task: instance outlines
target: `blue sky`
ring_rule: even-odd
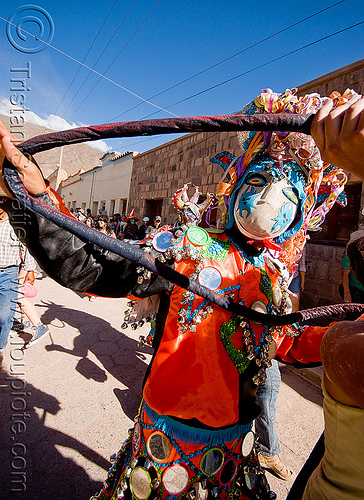
[[[49,48],[32,54],[21,52],[11,45],[6,34],[6,22],[0,18],[1,51],[0,56],[0,112],[6,113],[7,101],[10,97],[12,69],[25,67],[27,62],[31,63],[30,89],[26,94],[26,106],[33,112],[28,116],[32,121],[57,128],[80,125],[163,117],[235,113],[263,89],[269,87],[276,91],[283,91],[363,58],[364,24],[358,26],[314,44],[316,41],[364,20],[362,4],[359,0],[347,0],[339,2],[309,0],[300,4],[283,0],[276,2],[262,0],[258,2],[246,2],[239,0],[181,0],[177,1],[159,0],[55,1],[45,0],[34,5],[46,10],[53,21],[54,35]],[[107,140],[101,147],[121,151],[130,150],[145,151],[178,136],[168,135],[151,138],[132,138]],[[83,63],[91,68],[104,50],[94,69],[119,85],[103,79],[98,83],[99,76],[92,73],[79,91],[79,87],[90,72],[74,60],[83,61],[101,27],[103,27]],[[14,1],[1,4],[0,16],[9,20],[24,2]],[[21,27],[40,37],[38,24],[24,21]],[[293,28],[285,29],[309,16],[313,16]],[[134,94],[150,101],[161,109],[144,102]],[[203,71],[226,59],[226,61],[209,70]],[[174,88],[157,96],[153,96],[173,86]],[[18,16],[14,20],[15,25],[22,18]],[[314,16],[322,8],[326,11]],[[229,83],[217,85],[231,78]],[[210,91],[204,90],[219,85]]]

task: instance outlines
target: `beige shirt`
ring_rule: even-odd
[[[323,385],[324,399],[325,433],[325,454],[319,465],[310,478],[306,487],[302,500],[357,500],[364,499],[364,410],[339,403],[330,396]]]

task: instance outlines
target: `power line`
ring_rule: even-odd
[[[116,35],[127,18],[137,2],[137,0],[134,1],[134,2],[122,20],[104,48],[94,64],[93,63],[92,69],[94,69],[104,53],[105,52]],[[64,115],[74,100],[77,96],[84,85],[92,73],[89,70],[89,72],[79,87],[77,91],[72,99],[64,111]]]
[[[154,10],[160,2],[162,0],[158,0],[156,3],[134,32],[127,41],[107,68],[104,72],[104,76],[117,59],[129,43],[139,30],[144,23]],[[73,116],[93,91],[100,81],[101,79],[100,77],[99,79],[95,84],[72,114],[69,119],[71,119]]]
[[[268,36],[249,46],[226,58],[210,66],[187,78],[153,95],[148,99],[153,99],[193,79],[202,74],[247,51],[269,40],[306,21],[336,6],[346,1],[347,0],[341,0],[325,8],[320,10],[315,13],[300,20]],[[121,116],[140,106],[143,103],[139,103],[114,117],[107,121],[111,123]]]
[[[82,64],[86,59],[87,57],[95,43],[104,26],[108,19],[118,0],[115,0],[114,3],[108,13],[100,28],[97,33],[88,50],[82,61]],[[73,78],[63,96],[57,107],[57,108],[54,114],[58,114],[57,113],[67,94],[69,90],[81,69],[81,66],[79,66]]]
[[[316,44],[344,32],[363,24],[364,24],[364,20],[360,22],[335,32],[331,34],[304,45],[299,48],[286,53],[278,57],[264,63],[248,70],[242,73],[210,87],[178,101],[170,105],[165,109],[167,109],[186,101],[198,96],[232,81],[248,74],[256,70],[266,66],[284,58]],[[140,119],[145,119],[157,113],[152,113]]]
[[[85,64],[60,49],[49,43],[41,39],[29,32],[23,28],[15,24],[0,16],[0,19],[20,30],[32,37],[37,39],[37,41],[42,43],[77,63],[96,74],[107,81],[115,85],[130,94],[148,104],[162,111],[164,111],[171,115],[178,117],[179,116],[159,106],[144,98],[132,91],[115,81],[111,79]]]

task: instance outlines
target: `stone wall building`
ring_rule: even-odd
[[[134,207],[139,218],[146,215],[151,218],[158,214],[162,216],[163,222],[172,222],[176,217],[176,212],[172,205],[171,200],[175,191],[186,183],[191,183],[200,187],[202,193],[210,192],[215,193],[217,185],[222,176],[222,168],[209,163],[209,159],[220,151],[227,150],[236,155],[241,154],[236,133],[221,132],[223,133],[198,133],[188,134],[137,156],[134,159],[131,181],[129,206]],[[347,239],[351,231],[357,229],[359,222],[360,208],[363,204],[361,180],[351,176],[348,183],[348,206],[344,209],[335,208],[320,233],[314,234],[307,248],[307,286],[302,298],[302,307],[311,306],[339,302],[338,286],[340,282],[341,259]],[[297,87],[299,95],[318,91],[321,95],[328,95],[334,90],[342,92],[347,88],[352,88],[360,93],[364,94],[364,59]]]

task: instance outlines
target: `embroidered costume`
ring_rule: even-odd
[[[142,403],[134,427],[113,460],[109,475],[95,499],[211,499],[275,499],[257,459],[252,422],[261,411],[255,397],[257,386],[265,381],[265,368],[276,355],[281,361],[306,363],[320,361],[320,343],[326,328],[290,326],[276,327],[259,324],[212,305],[206,300],[86,241],[81,240],[34,214],[29,214],[30,223],[36,230],[27,231],[26,244],[43,269],[60,283],[75,290],[108,297],[130,296],[131,300],[123,326],[143,324],[137,299],[150,298],[153,309],[148,319],[152,321],[152,334],[145,340],[153,345],[155,352],[145,378]],[[318,149],[310,136],[294,133],[249,132],[239,133],[243,156],[237,157],[225,151],[210,160],[222,166],[225,172],[216,192],[220,213],[217,229],[207,231],[197,226],[203,212],[211,203],[211,195],[203,206],[197,204],[197,196],[188,200],[185,188],[175,195],[175,204],[181,212],[181,228],[159,233],[144,247],[184,276],[257,311],[280,315],[291,312],[291,303],[288,290],[288,277],[307,239],[307,230],[320,224],[335,201],[346,203],[343,191],[346,178],[341,170],[323,163]],[[244,109],[246,113],[293,113],[316,112],[325,101],[316,93],[299,99],[289,90],[280,96],[267,89]],[[16,208],[7,206],[13,225],[17,225]],[[352,90],[341,96],[332,96],[339,104],[350,97]],[[53,204],[46,192],[36,198],[48,204]]]

